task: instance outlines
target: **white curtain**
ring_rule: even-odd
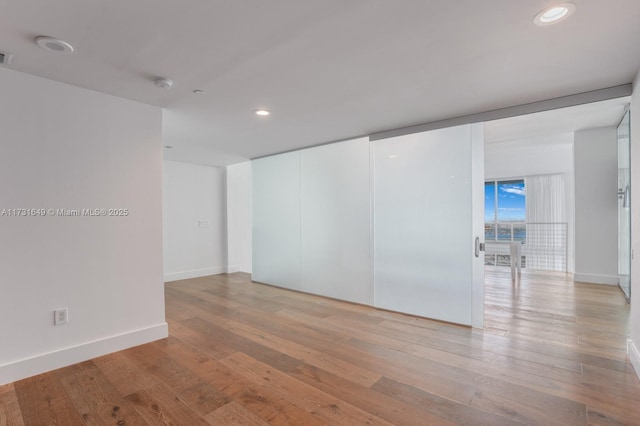
[[[526,205],[527,229],[526,243],[523,247],[523,253],[526,257],[526,267],[530,269],[561,271],[566,271],[568,266],[568,224],[567,199],[565,177],[562,173],[549,175],[531,176],[526,178],[525,186],[526,190]]]

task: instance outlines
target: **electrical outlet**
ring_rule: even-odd
[[[54,310],[54,325],[57,326],[64,325],[68,323],[68,308],[60,308],[62,309],[58,309]]]

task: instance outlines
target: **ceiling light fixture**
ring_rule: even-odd
[[[573,3],[566,2],[568,3],[563,3],[552,6],[545,9],[536,14],[533,21],[535,25],[541,26],[545,26],[555,24],[560,22],[568,18],[576,9],[576,5]]]
[[[266,116],[270,115],[270,112],[268,110],[262,109],[257,109],[259,110],[255,110],[254,113],[259,116]]]
[[[194,95],[195,94],[204,94],[205,92],[205,91],[200,89],[196,89],[192,91]]]
[[[171,89],[173,85],[173,81],[170,79],[162,77],[156,77],[154,81],[154,83],[157,87],[165,89]]]
[[[45,50],[57,53],[70,54],[74,52],[74,49],[72,45],[66,42],[52,37],[44,36],[40,36],[35,38],[35,43],[40,47]]]
[[[173,149],[174,147],[175,146],[168,145],[164,145],[164,148],[169,149]]]

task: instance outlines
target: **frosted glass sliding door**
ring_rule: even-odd
[[[368,137],[301,151],[302,262],[302,291],[369,305],[373,304],[371,279],[370,228],[370,154]]]
[[[252,161],[253,259],[252,280],[292,289],[301,290],[300,242],[301,236],[300,181],[300,151]]]
[[[475,237],[481,238],[478,242],[484,242],[483,216],[484,210],[483,188],[484,178],[482,125],[474,124],[397,137],[373,142],[374,174],[373,204],[374,220],[374,304],[378,307],[466,325],[482,326],[483,296],[483,273],[484,253],[476,253]]]
[[[624,116],[617,129],[618,163],[618,282],[620,287],[623,291],[627,300],[630,301],[631,279],[630,281],[631,263],[631,212],[630,208],[631,204],[630,197],[631,192],[630,165],[630,111],[627,111]]]
[[[253,235],[253,280],[264,283],[364,304],[373,304],[371,276],[370,146],[368,138],[353,140],[260,159],[252,161]]]

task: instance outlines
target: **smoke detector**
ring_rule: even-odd
[[[9,53],[0,51],[0,65],[8,65],[12,62],[13,58],[13,55]]]
[[[165,89],[171,89],[173,85],[173,81],[170,79],[162,77],[159,77],[155,78],[154,83],[157,87]]]
[[[74,49],[72,45],[66,42],[52,37],[44,36],[40,36],[35,39],[36,44],[43,49],[55,53],[70,54],[74,52]]]

